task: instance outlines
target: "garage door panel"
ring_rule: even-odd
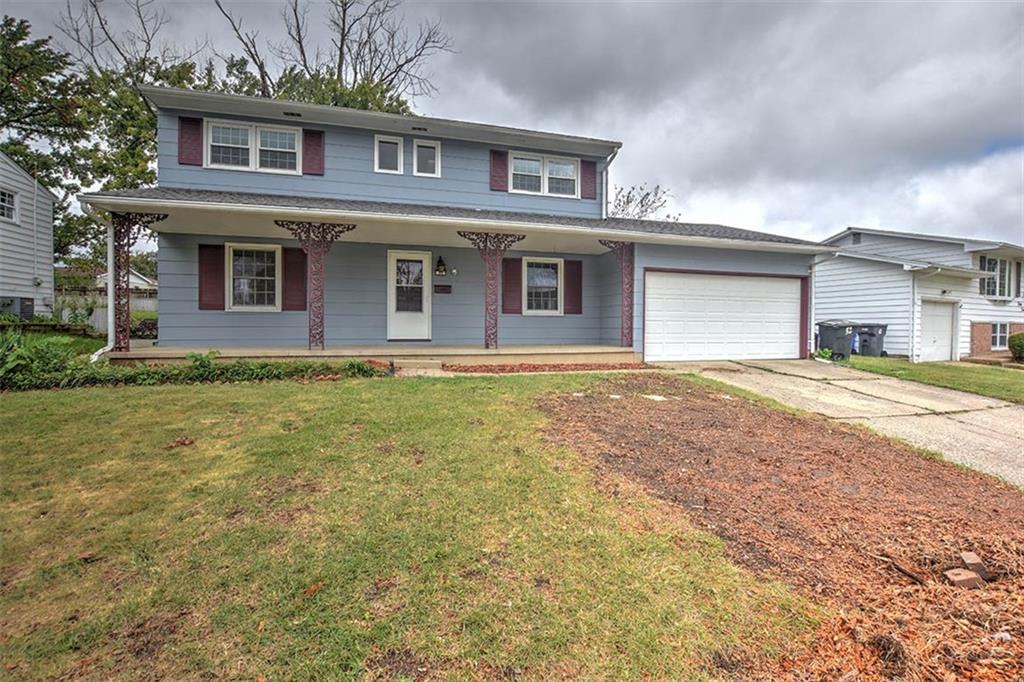
[[[645,289],[645,358],[654,361],[689,360],[795,358],[800,356],[800,279],[783,278],[652,272],[647,274]]]

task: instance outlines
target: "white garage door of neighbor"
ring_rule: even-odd
[[[649,361],[669,361],[747,359],[784,359],[800,357],[801,285],[799,278],[714,275],[689,273],[648,272],[645,282],[644,358]]]
[[[922,362],[942,361],[953,360],[954,322],[955,318],[954,303],[923,301],[921,309],[921,350],[919,358]]]

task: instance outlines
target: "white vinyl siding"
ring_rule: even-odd
[[[891,355],[910,355],[912,276],[899,265],[841,256],[816,265],[814,281],[814,324],[829,319],[846,319],[888,325],[883,347]]]
[[[837,245],[845,250],[877,255],[890,258],[939,263],[947,265],[968,268],[973,267],[971,254],[965,252],[963,243],[944,242],[865,233],[861,233],[861,242],[854,244],[850,238]]]
[[[36,314],[49,314],[52,310],[53,288],[53,217],[54,197],[44,189],[37,187],[31,177],[4,155],[0,154],[0,187],[12,194],[15,204],[13,220],[0,219],[0,303],[17,298],[32,298]]]

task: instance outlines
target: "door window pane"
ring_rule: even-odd
[[[559,263],[527,262],[527,310],[536,311],[558,311],[558,299]]]
[[[396,312],[423,312],[423,261],[419,260],[397,259],[396,264]]]

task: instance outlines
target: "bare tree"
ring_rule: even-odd
[[[354,88],[364,83],[373,83],[402,98],[431,94],[436,91],[424,68],[432,56],[453,50],[453,41],[436,20],[420,22],[413,35],[400,13],[401,0],[328,0],[326,23],[331,29],[330,45],[322,47],[313,43],[307,31],[310,0],[286,0],[282,13],[286,39],[278,43],[265,42],[261,47],[257,32],[244,30],[244,19],[227,11],[220,0],[213,1],[227,21],[251,64],[257,70],[263,96],[273,96],[281,71],[294,67],[312,79],[331,79],[343,88]],[[274,65],[264,54],[264,48],[278,60],[281,69],[275,72]]]
[[[626,187],[616,186],[610,214],[615,217],[634,219],[648,219],[664,209],[671,197],[671,191],[659,185],[648,188],[647,183]],[[666,214],[661,218],[667,221],[676,222],[680,220],[682,214]]]

